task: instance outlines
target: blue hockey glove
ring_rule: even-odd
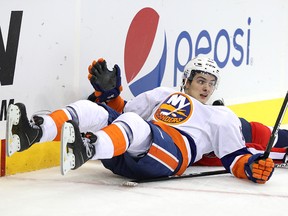
[[[259,153],[259,154],[252,155],[248,160],[248,161],[245,165],[244,169],[247,176],[250,180],[256,183],[263,184],[267,182],[265,181],[268,181],[272,175],[274,170],[274,163],[272,159],[270,158],[265,159],[261,159],[261,157],[264,155]]]
[[[93,63],[88,67],[89,75],[88,73],[88,78],[91,84],[95,90],[94,94],[96,99],[96,102],[106,102],[117,97],[120,93],[122,91],[121,80],[121,72],[119,67],[116,63],[112,70],[108,70],[106,61],[102,58],[101,58],[97,60],[99,61],[93,61]]]

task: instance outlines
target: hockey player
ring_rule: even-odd
[[[209,79],[213,81],[215,78],[219,80],[220,79],[219,74],[221,73],[216,74],[208,68],[210,67],[205,66],[205,62],[210,61],[213,66],[215,66],[219,72],[219,68],[213,59],[202,57],[196,57],[187,63],[184,69],[181,89],[183,89],[186,93],[195,98],[204,104],[206,104],[217,87],[219,83],[219,81],[214,85],[205,85],[205,81],[209,83]],[[252,153],[257,153],[262,152],[265,150],[270,138],[271,132],[271,128],[264,125],[258,122],[250,122],[250,123],[243,118],[238,118],[241,120],[242,130],[245,139],[246,145]],[[271,151],[270,156],[277,163],[285,162],[288,159],[286,159],[288,143],[288,131],[284,129],[280,129],[278,133],[277,142],[275,142],[274,147]],[[207,154],[209,155],[204,155],[202,160],[197,163],[199,165],[221,165],[220,161],[217,159],[213,153]],[[219,100],[212,103],[218,105],[224,105],[223,101]],[[206,74],[202,72],[206,72]]]
[[[187,94],[163,87],[159,87],[150,91],[144,92],[126,103],[124,113],[120,115],[110,108],[87,100],[81,100],[55,111],[48,115],[34,116],[34,124],[29,123],[24,104],[20,103],[9,106],[7,118],[7,139],[8,151],[10,155],[17,151],[24,151],[36,143],[60,139],[60,133],[62,128],[61,145],[69,157],[62,157],[61,162],[64,174],[71,169],[76,169],[90,159],[101,160],[104,166],[116,174],[130,178],[143,179],[184,174],[187,167],[200,160],[204,154],[214,151],[216,155],[221,161],[226,170],[236,177],[250,180],[256,183],[265,184],[270,178],[274,170],[274,164],[271,158],[263,158],[262,154],[251,154],[246,147],[241,130],[241,123],[238,117],[229,109],[223,106],[207,106]]]
[[[220,76],[220,70],[214,60],[201,56],[193,59],[187,63],[184,69],[181,87],[180,90],[193,97],[205,105],[219,84]],[[112,74],[112,72],[108,70],[105,60],[101,58],[96,62],[95,60],[89,67],[89,79],[95,90],[89,97],[89,100],[94,101],[103,102],[119,112],[123,112],[125,101],[121,98],[120,93],[122,90],[120,74],[120,69],[117,64],[114,66],[113,71],[117,75],[113,77],[118,81],[112,80],[111,84],[115,82],[114,86],[109,86],[104,90],[101,85],[106,74]],[[271,129],[268,127],[258,122],[248,122],[244,119],[240,118],[242,125],[243,134],[246,142],[246,144],[250,151],[257,153],[263,152],[265,150],[271,134]],[[280,129],[278,133],[278,137],[277,141],[272,149],[271,156],[275,161],[276,163],[280,163],[286,160],[286,153],[288,145],[288,130]],[[197,163],[199,165],[221,165],[221,161],[212,153],[204,156],[202,160]],[[213,104],[224,105],[221,101],[217,101]]]

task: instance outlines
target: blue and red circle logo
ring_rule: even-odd
[[[130,89],[134,96],[136,96],[145,91],[150,90],[161,85],[166,65],[167,51],[166,32],[159,27],[159,15],[153,8],[143,8],[136,14],[131,23],[127,34],[124,52],[124,65],[127,82]],[[162,54],[158,51],[162,49]]]

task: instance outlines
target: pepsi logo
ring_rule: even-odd
[[[166,34],[162,25],[161,24],[159,14],[152,8],[147,7],[140,10],[134,17],[130,25],[127,33],[124,51],[124,64],[126,79],[131,92],[135,96],[145,91],[150,90],[161,85],[164,74],[166,64],[167,52],[167,47]],[[160,53],[159,50],[163,50]]]

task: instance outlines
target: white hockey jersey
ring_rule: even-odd
[[[188,134],[195,142],[197,152],[194,162],[200,160],[204,154],[214,151],[217,157],[222,158],[227,155],[242,149],[245,148],[245,141],[242,133],[240,120],[229,108],[222,106],[210,106],[204,105],[195,99],[183,93],[175,91],[174,89],[163,87],[159,87],[150,91],[144,92],[126,103],[124,110],[124,112],[132,112],[136,113],[146,120],[153,120],[164,123]]]

